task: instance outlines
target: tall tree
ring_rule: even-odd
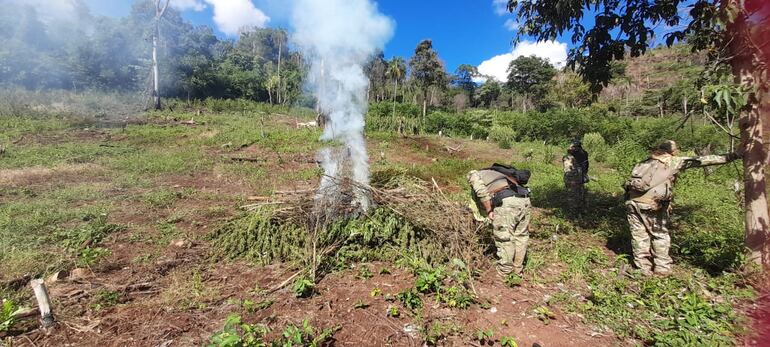
[[[479,73],[477,67],[467,64],[462,64],[457,67],[453,81],[454,85],[462,89],[467,93],[469,100],[473,101],[475,92],[477,86],[473,79],[479,77]]]
[[[540,100],[545,96],[557,71],[547,60],[533,55],[534,56],[521,56],[513,60],[510,64],[508,70],[508,79],[507,86],[515,92],[520,93],[523,97],[523,108],[526,112],[526,103],[527,99],[531,99],[535,104],[539,104]]]
[[[152,39],[152,60],[153,82],[153,89],[152,93],[154,108],[157,110],[161,109],[161,102],[159,90],[159,83],[158,50],[160,31],[160,22],[166,12],[170,3],[170,0],[166,0],[165,5],[162,4],[162,0],[155,0],[155,10],[154,27]]]
[[[443,86],[445,79],[445,69],[443,64],[440,60],[437,53],[433,48],[431,40],[424,40],[416,47],[414,56],[411,58],[409,63],[411,71],[412,79],[416,82],[422,93],[423,99],[423,105],[422,116],[424,121],[427,110],[428,96],[430,88],[439,85]]]
[[[396,101],[398,90],[398,85],[399,81],[402,81],[406,73],[406,65],[404,59],[400,57],[393,57],[388,63],[387,75],[393,80],[394,85],[394,89],[392,97],[392,103],[393,115],[395,118],[396,106]]]
[[[569,30],[575,47],[569,51],[568,66],[575,68],[590,83],[594,92],[598,92],[612,77],[610,71],[612,61],[644,54],[651,45],[655,28],[660,25],[676,27],[683,21],[679,13],[680,6],[690,6],[689,19],[684,28],[665,35],[667,44],[686,39],[694,50],[706,50],[711,66],[729,65],[736,81],[749,94],[739,120],[742,142],[745,195],[745,238],[750,260],[770,267],[770,214],[767,204],[765,166],[769,160],[767,148],[762,143],[766,140],[762,123],[768,109],[768,69],[766,63],[769,54],[766,40],[770,32],[770,3],[765,0],[628,0],[606,1],[562,0],[508,0],[508,11],[516,12],[521,24],[516,40],[527,34],[539,40],[553,40]],[[587,30],[581,20],[585,13],[596,13],[593,26]]]
[[[491,77],[488,77],[486,82],[478,88],[477,95],[477,102],[482,105],[488,108],[492,106],[495,101],[497,100],[500,95],[501,91],[501,87],[500,82]]]
[[[387,82],[386,72],[388,67],[382,51],[379,51],[371,57],[371,58],[364,67],[365,73],[369,80],[369,86],[367,92],[367,99],[376,101],[378,102],[383,100]]]

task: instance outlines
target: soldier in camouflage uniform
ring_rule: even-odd
[[[473,191],[473,196],[482,215],[486,215],[493,225],[493,234],[498,257],[497,266],[497,273],[503,277],[511,273],[520,274],[522,273],[529,236],[530,211],[531,207],[528,188],[523,187],[529,177],[529,173],[526,174],[526,178],[514,177],[489,169],[470,171],[467,176]]]
[[[670,237],[668,229],[674,185],[678,173],[686,169],[714,165],[724,164],[739,158],[739,154],[733,153],[722,155],[711,155],[696,157],[685,157],[677,156],[678,150],[675,141],[664,141],[652,152],[650,157],[636,166],[632,173],[632,177],[625,183],[627,216],[631,232],[634,263],[645,275],[656,274],[668,274],[671,270],[672,260],[669,255],[670,243]]]
[[[563,167],[565,188],[568,190],[568,206],[572,212],[581,212],[585,205],[585,185],[588,181],[588,170],[589,166],[588,153],[582,148],[582,144],[579,140],[575,140],[570,146],[567,154],[563,158]]]

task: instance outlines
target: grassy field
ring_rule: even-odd
[[[30,322],[15,322],[0,314],[0,332],[10,344],[58,345],[65,342],[81,345],[158,345],[172,339],[178,345],[236,345],[232,341],[268,341],[299,344],[335,340],[349,343],[466,345],[470,344],[527,345],[650,345],[673,346],[738,344],[746,330],[745,308],[756,296],[742,267],[742,233],[740,197],[730,191],[739,166],[727,165],[706,173],[702,170],[687,171],[678,181],[672,232],[676,268],[671,277],[642,278],[629,267],[630,243],[620,187],[629,165],[645,153],[635,149],[597,144],[588,150],[604,162],[593,163],[586,212],[577,216],[566,207],[560,163],[563,148],[538,141],[508,143],[503,150],[493,142],[431,136],[403,137],[387,132],[367,133],[373,177],[390,173],[437,182],[451,199],[463,204],[467,194],[466,171],[501,161],[532,170],[533,206],[532,240],[523,279],[499,280],[489,268],[466,271],[458,263],[427,264],[405,249],[373,256],[341,259],[336,270],[317,283],[295,281],[285,289],[269,290],[292,274],[300,264],[291,261],[271,263],[244,251],[222,250],[215,236],[226,225],[245,225],[236,230],[247,239],[259,217],[238,207],[277,191],[313,189],[321,176],[314,154],[321,146],[318,129],[296,129],[295,124],[312,116],[308,110],[276,109],[257,104],[183,107],[181,103],[172,111],[153,113],[117,127],[71,115],[36,113],[0,117],[0,142],[7,150],[0,157],[0,296],[12,307],[32,306],[31,292],[15,279],[70,271],[68,278],[48,283],[61,325],[53,334],[25,333]],[[381,232],[388,227],[400,232],[409,224],[395,216],[375,214],[348,228],[348,232]]]

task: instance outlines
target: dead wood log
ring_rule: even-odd
[[[41,317],[41,323],[44,328],[48,328],[54,325],[55,321],[52,310],[49,295],[43,279],[33,279],[30,283],[35,295],[38,305],[39,310]]]

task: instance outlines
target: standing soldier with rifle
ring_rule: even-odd
[[[649,275],[653,273],[665,275],[671,272],[672,259],[669,255],[670,237],[668,229],[673,193],[673,187],[679,172],[686,169],[714,165],[725,164],[739,158],[740,154],[734,153],[723,155],[711,155],[695,157],[677,157],[678,149],[675,141],[665,141],[659,145],[652,152],[649,158],[641,162],[634,167],[631,176],[625,183],[627,215],[632,237],[632,246],[635,266],[641,270],[643,274]]]
[[[498,259],[497,264],[497,272],[502,277],[514,273],[518,275],[522,274],[529,236],[530,211],[531,207],[529,195],[530,191],[526,186],[530,177],[530,172],[526,170],[519,170],[505,165],[495,164],[492,167],[468,173],[467,177],[470,183],[475,206],[481,214],[491,220],[494,228],[493,232]]]
[[[589,161],[587,152],[582,148],[582,141],[575,139],[569,147],[567,154],[563,158],[563,166],[565,187],[569,193],[568,204],[571,212],[582,212],[585,206],[585,183],[589,182],[588,175]]]

